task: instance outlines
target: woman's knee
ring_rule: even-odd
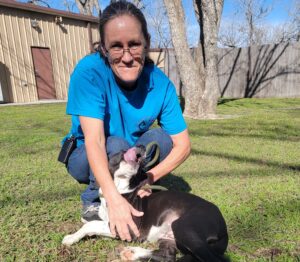
[[[160,153],[159,161],[161,161],[166,158],[166,157],[171,151],[173,147],[173,143],[171,138],[163,129],[159,128],[155,128],[150,130],[146,132],[140,137],[136,143],[137,145],[141,144],[145,146],[152,142],[156,142],[157,143],[159,147]]]

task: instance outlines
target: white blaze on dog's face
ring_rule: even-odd
[[[145,153],[143,148],[135,147],[133,147],[126,151],[123,156],[120,163],[119,164],[119,168],[115,171],[113,175],[115,184],[118,190],[121,194],[126,193],[133,192],[134,188],[130,189],[129,187],[130,181],[131,178],[137,174],[140,166],[140,164],[144,156],[143,154]]]

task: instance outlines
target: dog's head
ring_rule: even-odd
[[[118,190],[122,194],[132,192],[140,183],[142,180],[146,179],[146,176],[142,170],[144,163],[146,152],[145,147],[141,145],[130,148],[130,149],[126,151],[122,151],[110,157],[109,162],[109,169],[112,176],[115,184]]]

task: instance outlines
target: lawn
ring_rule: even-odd
[[[221,100],[217,112],[224,119],[198,121],[187,120],[192,142],[192,153],[188,160],[162,182],[171,190],[184,190],[208,199],[219,206],[227,222],[230,239],[227,255],[233,261],[300,261],[300,99],[249,99],[231,100]],[[89,238],[69,248],[62,246],[61,241],[64,235],[75,231],[81,226],[80,217],[80,193],[85,187],[76,183],[67,173],[63,165],[56,161],[60,146],[60,140],[68,132],[70,119],[65,113],[65,104],[44,104],[37,105],[0,107],[0,195],[0,261],[110,261],[117,258],[116,254],[119,246],[125,244],[120,241],[97,238]]]

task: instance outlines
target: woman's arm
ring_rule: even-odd
[[[137,216],[142,216],[143,214],[132,207],[119,193],[116,188],[108,168],[108,162],[105,143],[104,125],[102,121],[98,119],[80,116],[79,118],[85,139],[85,144],[89,163],[97,182],[99,185],[107,202],[109,215],[110,227],[111,232],[115,237],[116,233],[115,229],[116,229],[121,239],[130,241],[131,237],[127,226],[129,226],[136,236],[139,236],[139,232],[135,224],[132,219],[132,215]]]

